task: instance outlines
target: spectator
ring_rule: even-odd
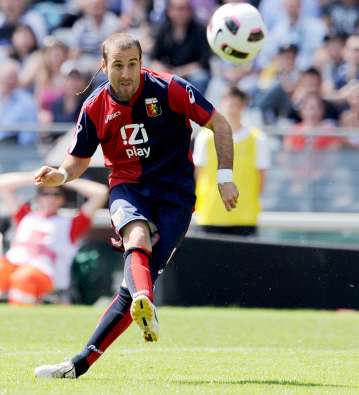
[[[342,113],[340,120],[340,126],[345,128],[349,128],[357,132],[359,131],[359,81],[354,81],[349,84],[347,91],[347,102],[349,106],[349,109]],[[350,148],[359,149],[359,135],[357,136],[350,136],[345,139],[345,145]]]
[[[316,51],[314,58],[314,62],[315,66],[320,70],[323,80],[323,93],[326,95],[330,95],[335,94],[335,85],[339,78],[340,70],[344,61],[343,57],[344,55],[344,50],[345,38],[341,35],[331,35],[326,37],[324,41],[324,45]]]
[[[36,37],[33,31],[30,26],[24,25],[20,25],[16,27],[16,28],[11,38],[11,45],[9,49],[9,57],[19,62],[22,68],[29,62],[32,57],[36,56],[38,48],[38,45]]]
[[[51,110],[51,117],[50,115],[51,122],[67,122],[71,123],[76,122],[79,115],[84,98],[80,95],[77,94],[83,91],[87,84],[87,76],[77,69],[72,69],[65,75],[64,80],[63,93],[53,104]]]
[[[0,195],[8,208],[16,225],[16,231],[7,254],[0,259],[0,293],[8,295],[9,303],[18,304],[33,304],[55,289],[61,291],[68,291],[70,283],[70,267],[79,245],[79,241],[90,229],[91,221],[96,211],[104,205],[107,197],[107,189],[104,185],[82,179],[65,186],[83,195],[88,199],[72,218],[63,216],[58,213],[59,208],[65,203],[64,191],[61,187],[53,188],[47,187],[39,188],[36,197],[36,209],[27,203],[23,204],[18,203],[15,191],[22,187],[31,185],[33,181],[33,173],[8,173],[0,176]]]
[[[106,0],[89,0],[82,3],[84,14],[81,18],[76,21],[72,28],[71,36],[74,48],[78,55],[88,55],[91,60],[95,62],[97,68],[99,58],[101,54],[100,49],[101,44],[108,35],[121,29],[121,26],[118,17],[113,13],[106,10]]]
[[[239,192],[239,197],[236,208],[229,213],[221,205],[221,201],[215,184],[217,167],[215,152],[214,137],[206,129],[202,129],[196,138],[194,150],[194,160],[196,167],[196,174],[197,182],[196,191],[197,199],[195,216],[196,222],[206,232],[232,234],[244,236],[255,235],[257,231],[257,221],[260,210],[260,196],[263,191],[266,173],[270,161],[268,144],[266,137],[260,130],[243,126],[241,116],[247,105],[247,97],[245,93],[233,86],[223,98],[221,105],[223,111],[232,127],[234,144],[234,180],[238,186]]]
[[[41,43],[47,33],[47,30],[45,22],[39,13],[30,9],[26,11],[26,0],[0,0],[0,8],[1,12],[0,17],[0,46],[8,47],[10,44],[11,37],[15,29],[18,25],[23,24],[30,26],[35,34],[38,43]]]
[[[286,136],[284,140],[284,147],[290,151],[301,151],[308,148],[320,151],[321,150],[330,150],[339,148],[342,144],[343,140],[341,138],[333,136],[325,136],[326,133],[333,131],[334,127],[333,122],[325,118],[325,104],[320,94],[316,91],[308,91],[301,99],[299,103],[299,113],[301,121],[294,129],[294,135]],[[318,129],[321,129],[324,135],[317,134],[319,136],[309,137],[305,136],[306,133],[316,131],[318,134]]]
[[[122,3],[122,12],[120,18],[120,26],[129,33],[141,42],[145,64],[148,62],[153,45],[153,27],[150,15],[153,7],[153,0],[124,0]]]
[[[271,61],[281,45],[286,44],[293,44],[297,45],[299,49],[297,61],[300,68],[303,69],[312,65],[314,51],[321,45],[326,32],[324,24],[318,19],[312,18],[300,18],[302,5],[300,0],[283,0],[283,5],[285,13],[285,17],[274,27],[270,34],[269,38],[266,42],[263,49],[259,55],[258,59],[258,63],[261,68],[266,65]]]
[[[262,89],[267,89],[271,87],[276,83],[281,82],[282,85],[292,85],[286,87],[285,90],[289,92],[292,91],[299,78],[299,71],[296,66],[296,58],[298,51],[298,47],[293,44],[288,45],[284,45],[279,48],[277,56],[274,59],[269,65],[263,68],[260,74],[259,79],[259,87]]]
[[[35,85],[34,88],[38,103],[41,110],[51,110],[54,102],[63,94],[64,78],[60,71],[62,66],[69,57],[69,48],[62,42],[57,40],[52,37],[48,37],[45,41],[45,46],[42,51],[42,56],[38,65],[36,73],[34,76],[34,81]]]
[[[278,83],[266,92],[260,99],[259,105],[263,113],[264,120],[268,123],[273,123],[281,118],[289,118],[296,122],[300,120],[300,116],[298,114],[298,104],[306,94],[311,92],[322,93],[322,80],[320,72],[316,69],[312,67],[302,72],[296,85]],[[337,120],[339,116],[338,109],[330,102],[325,100],[323,101],[325,108],[325,118]]]
[[[189,0],[170,0],[167,9],[167,19],[160,27],[155,39],[152,55],[154,68],[176,74],[186,79],[198,89],[201,93],[205,93],[210,77],[210,71],[209,62],[210,52],[205,33],[204,27],[195,21],[192,8]]]
[[[19,68],[17,63],[13,60],[9,60],[2,64],[0,70],[0,102],[1,124],[2,126],[11,128],[14,123],[36,123],[38,115],[37,110],[37,106],[32,96],[18,85]],[[37,141],[37,134],[30,131],[0,131],[0,140],[14,140],[21,144],[30,144]]]
[[[322,6],[322,18],[326,25],[329,33],[339,35],[345,34],[347,35],[351,35],[355,33],[359,22],[359,0],[342,0],[338,1],[336,0]]]
[[[285,12],[282,6],[282,0],[262,0],[259,5],[259,9],[269,32],[279,23],[286,17]],[[315,18],[319,16],[319,4],[318,0],[302,0],[301,14],[300,17],[303,18]]]
[[[359,79],[359,34],[357,34],[349,37],[346,42],[344,50],[344,62],[341,66],[338,71],[338,76],[335,84],[337,89],[339,89],[343,87],[353,79]]]

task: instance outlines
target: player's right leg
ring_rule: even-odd
[[[125,331],[132,321],[130,310],[132,300],[132,296],[127,288],[121,287],[119,293],[113,301],[102,317],[92,336],[82,352],[63,364],[41,366],[35,370],[35,376],[40,377],[63,378],[73,378],[78,377],[85,373],[91,366],[104,352],[116,338],[120,336]],[[132,220],[128,217],[132,215],[137,219],[141,219],[146,220],[145,213],[138,213],[136,207],[140,205],[136,200],[137,199],[126,186],[112,189],[110,197],[111,218],[117,233],[128,223]],[[111,204],[117,201],[115,207]],[[136,203],[136,206],[132,203]]]

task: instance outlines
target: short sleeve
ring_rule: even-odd
[[[84,158],[88,158],[92,156],[95,152],[99,143],[99,139],[97,133],[96,127],[87,112],[84,105],[80,113],[72,143],[68,151],[69,154],[75,156]]]
[[[177,76],[174,76],[170,82],[168,95],[169,105],[173,112],[185,115],[188,118],[200,125],[204,126],[210,119],[215,110],[213,106],[195,87],[185,80]]]
[[[31,212],[31,205],[28,203],[24,203],[26,204],[22,204],[16,212],[12,215],[12,219],[17,226],[25,216]]]
[[[74,243],[76,242],[82,237],[90,230],[91,224],[91,218],[86,215],[85,213],[80,210],[77,214],[73,219],[71,224],[70,237],[71,241]]]

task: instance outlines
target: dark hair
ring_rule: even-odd
[[[302,72],[302,76],[307,75],[313,75],[317,76],[320,80],[322,80],[322,76],[320,71],[317,68],[313,67],[309,67]]]
[[[12,43],[9,52],[9,57],[16,60],[21,60],[20,55],[15,47],[13,43],[13,38],[16,33],[20,31],[26,31],[30,33],[33,39],[34,43],[32,47],[30,48],[29,53],[30,54],[39,49],[38,44],[37,38],[33,30],[30,26],[25,24],[21,24],[16,27],[12,34],[11,39]]]
[[[240,89],[236,86],[232,86],[228,88],[228,89],[224,96],[224,97],[233,96],[238,98],[243,101],[248,101],[248,97],[247,93]]]
[[[56,187],[51,187],[43,186],[37,188],[37,195],[40,195],[45,193],[49,191],[54,192],[61,195],[64,198],[66,198],[66,192],[64,187],[60,186]]]
[[[114,47],[123,50],[129,49],[135,47],[139,50],[139,58],[141,61],[142,55],[142,49],[139,41],[131,36],[130,34],[124,33],[114,33],[107,37],[106,39],[102,44],[102,57],[106,63],[110,47]]]

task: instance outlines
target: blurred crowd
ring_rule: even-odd
[[[249,1],[261,11],[268,29],[268,35],[264,48],[252,64],[237,66],[224,62],[210,52],[206,39],[205,26],[215,9],[222,4],[215,0],[0,0],[0,101],[1,119],[0,140],[15,141],[19,144],[37,144],[42,139],[54,140],[54,136],[22,129],[18,134],[9,127],[14,124],[39,123],[46,126],[54,122],[75,123],[86,94],[79,95],[100,65],[100,43],[113,31],[127,31],[139,38],[144,49],[144,65],[175,73],[187,79],[217,104],[228,87],[236,86],[249,96],[249,112],[264,125],[295,124],[296,132],[310,128],[332,128],[336,126],[355,129],[359,127],[359,0],[271,0]],[[344,139],[333,138],[315,143],[317,148],[358,147],[358,138]],[[295,137],[286,139],[285,146],[289,149],[300,150],[305,144],[305,140]],[[103,81],[104,76],[100,73],[93,83],[94,87]]]
[[[216,186],[215,182],[216,168],[212,137],[204,130],[200,131],[194,144],[198,202],[196,220],[204,232],[222,232],[243,235],[256,235],[260,200],[270,159],[267,137],[259,128],[267,126],[275,130],[285,127],[289,130],[280,141],[290,157],[308,148],[315,151],[325,151],[359,147],[359,0],[268,0],[248,1],[260,10],[268,29],[267,39],[261,52],[251,64],[238,66],[222,61],[210,51],[206,38],[206,25],[214,10],[224,3],[214,0],[0,0],[0,142],[37,147],[52,144],[59,135],[50,133],[55,122],[64,124],[63,134],[76,121],[85,98],[106,77],[101,73],[96,74],[100,65],[100,45],[110,33],[120,31],[129,32],[141,41],[144,65],[179,75],[193,84],[226,114],[232,126],[235,152],[236,181],[241,188],[241,202],[236,213],[227,218],[216,191],[207,190],[209,185]],[[53,199],[60,207],[61,195],[52,191],[36,195],[41,199]],[[15,297],[29,298],[27,290],[16,288]],[[351,132],[348,137],[332,131],[345,129]],[[37,133],[30,129],[36,124],[42,126],[42,133]],[[11,280],[0,291],[7,294]],[[245,150],[249,155],[241,155]]]

